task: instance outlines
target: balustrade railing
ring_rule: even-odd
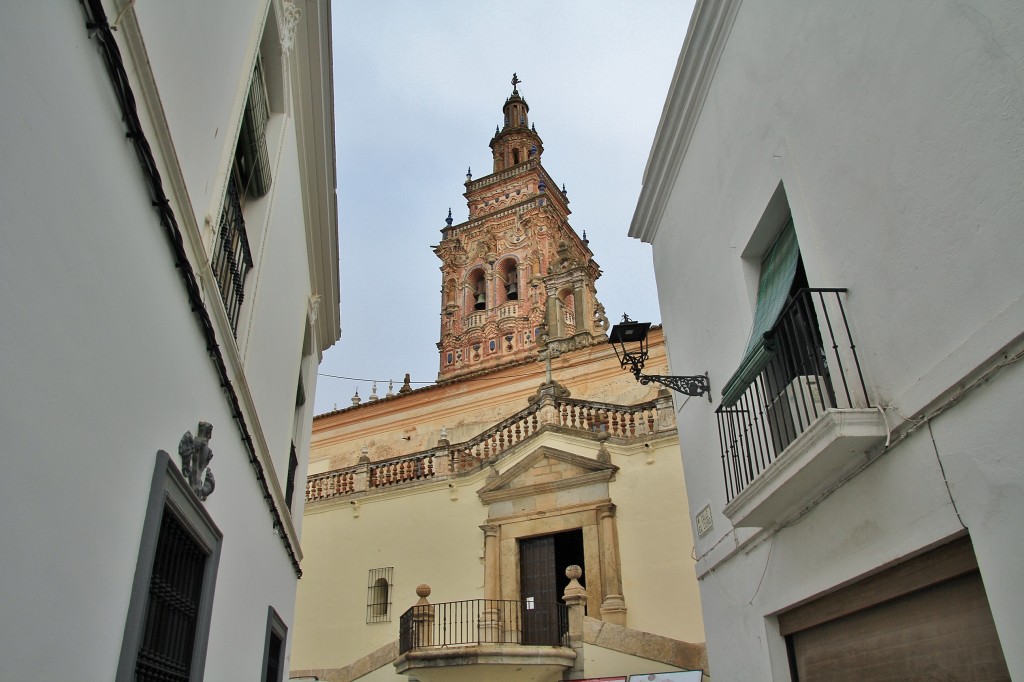
[[[332,471],[308,477],[306,488],[306,502],[315,501],[347,494],[354,492],[354,471],[347,469]]]
[[[519,311],[518,302],[512,301],[501,305],[498,309],[498,319],[517,316]]]
[[[412,606],[400,618],[400,654],[415,649],[466,646],[481,644],[520,644],[544,646],[568,646],[568,611],[565,604],[554,602],[491,600],[480,599],[455,602]]]
[[[475,312],[464,317],[464,326],[467,328],[481,327],[486,321],[487,316],[485,312]]]
[[[444,478],[475,470],[549,425],[590,432],[606,432],[612,437],[625,439],[647,437],[665,428],[659,421],[658,400],[631,406],[625,406],[566,398],[557,398],[550,413],[544,414],[540,400],[463,443],[444,445],[419,453],[312,475],[307,480],[305,499],[309,502],[424,480]]]
[[[538,413],[540,404],[534,404],[466,442],[449,447],[450,465],[451,471],[456,473],[474,469],[483,462],[493,458],[538,431],[541,425]]]
[[[386,487],[395,484],[432,478],[435,476],[434,457],[432,453],[413,455],[392,460],[387,460],[369,465],[368,469],[369,477],[369,486],[375,488]]]
[[[777,323],[764,337],[764,347],[769,359],[732,404],[720,406],[717,411],[720,446],[727,499],[731,500],[764,471],[815,420],[830,408],[846,409],[871,407],[841,296],[847,289],[801,289],[783,310]]]
[[[558,402],[560,425],[571,428],[576,428],[591,431],[606,431],[613,437],[630,438],[656,433],[657,408],[654,401],[634,406],[622,406],[569,399],[564,399]]]

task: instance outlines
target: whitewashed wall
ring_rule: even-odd
[[[1024,233],[1022,229],[1024,164],[1024,7],[1014,2],[755,2],[747,0],[703,5],[737,11],[703,102],[699,98],[691,138],[670,140],[665,118],[653,154],[672,148],[682,160],[650,169],[631,234],[651,242],[669,353],[676,374],[709,370],[716,397],[741,358],[752,319],[760,257],[770,236],[755,231],[780,181],[785,187],[810,286],[850,287],[845,303],[872,401],[885,407],[891,426],[922,408],[1014,341],[1024,328]],[[789,679],[785,648],[770,614],[960,531],[936,458],[937,448],[963,521],[969,527],[1011,675],[1024,677],[1024,655],[1015,644],[1024,625],[1024,600],[1016,576],[1024,574],[1024,505],[1019,402],[1023,371],[1013,364],[932,423],[935,447],[922,428],[798,521],[751,549],[732,549],[752,531],[733,531],[721,512],[725,498],[714,406],[694,398],[678,414],[691,516],[710,502],[715,528],[696,547],[711,668],[722,679]],[[670,191],[664,210],[645,214],[659,185]],[[684,75],[694,63],[683,61],[673,88],[690,92]],[[671,100],[665,116],[681,115]]]
[[[118,661],[157,449],[176,455],[178,440],[200,420],[212,422],[217,488],[205,506],[224,535],[207,656],[207,680],[260,679],[268,604],[292,627],[296,577],[236,429],[125,131],[101,56],[87,34],[80,4],[16,1],[5,5],[0,26],[0,121],[0,435],[0,543],[0,679],[111,679]],[[233,145],[248,69],[268,3],[139,3],[139,21],[177,157],[159,156],[166,188],[179,165],[192,203],[172,201],[180,224],[197,223],[221,200],[217,193]],[[247,416],[250,432],[261,431],[284,489],[310,288],[294,126],[283,120],[270,216],[260,235],[258,268],[248,279],[244,371],[234,383],[251,391],[256,412]],[[147,132],[157,131],[125,44],[120,42]],[[303,418],[299,482],[308,458],[309,410]],[[312,406],[318,348],[306,370],[308,404]],[[338,305],[328,291],[322,305]],[[207,305],[219,304],[207,291]],[[301,517],[301,489],[295,507]],[[111,21],[117,8],[106,5]]]

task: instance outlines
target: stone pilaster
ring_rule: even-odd
[[[619,625],[626,626],[626,605],[623,597],[615,515],[615,504],[609,503],[601,505],[597,508],[599,520],[599,534],[604,598],[600,607],[601,619]]]

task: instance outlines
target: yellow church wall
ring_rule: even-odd
[[[612,462],[621,468],[610,486],[612,498],[616,505],[623,592],[628,609],[627,626],[688,642],[703,642],[705,638],[701,613],[699,590],[692,556],[693,540],[689,517],[678,438],[651,441],[650,448],[623,450],[610,447]]]
[[[290,664],[292,670],[341,667],[398,638],[399,615],[416,602],[415,589],[421,582],[432,585],[432,603],[483,598],[482,532],[478,528],[486,518],[486,511],[474,494],[485,478],[483,472],[452,484],[431,484],[361,499],[354,505],[348,500],[307,508],[303,533],[305,555],[297,602],[295,635]],[[394,567],[390,622],[365,623],[370,569]]]

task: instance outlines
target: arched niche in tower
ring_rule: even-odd
[[[558,291],[557,298],[558,302],[559,328],[561,332],[560,336],[568,337],[574,334],[576,330],[575,301],[575,297],[573,288],[567,286]]]
[[[499,283],[496,292],[497,302],[499,305],[510,301],[515,301],[519,300],[520,283],[518,260],[514,257],[507,257],[498,263],[497,268],[497,272]]]
[[[467,290],[466,313],[471,314],[474,312],[486,310],[487,306],[486,299],[486,279],[483,267],[478,267],[470,271],[467,277]]]

